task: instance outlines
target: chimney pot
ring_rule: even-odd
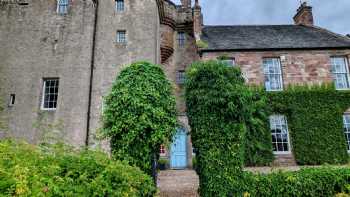
[[[306,1],[305,3],[304,1],[297,10],[297,14],[293,18],[296,25],[314,26],[314,20],[313,16],[312,7],[307,5]]]

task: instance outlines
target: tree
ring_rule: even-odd
[[[102,133],[111,139],[111,148],[114,156],[118,159],[127,161],[131,164],[139,167],[148,174],[152,174],[152,162],[154,155],[159,159],[159,149],[161,144],[171,141],[174,134],[177,123],[176,118],[176,108],[175,99],[172,95],[172,87],[165,75],[160,66],[151,64],[146,62],[138,62],[132,64],[124,69],[117,78],[113,85],[111,91],[105,100],[105,108],[103,114],[103,126]]]

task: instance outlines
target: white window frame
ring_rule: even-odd
[[[115,8],[116,12],[124,12],[125,10],[125,1],[123,0],[115,0]]]
[[[176,82],[178,85],[182,85],[184,84],[186,79],[185,72],[184,70],[178,70],[176,74]]]
[[[44,78],[43,81],[42,95],[41,104],[41,110],[46,111],[55,111],[57,108],[58,104],[59,88],[59,78]],[[51,81],[53,80],[57,80],[58,83],[57,92],[56,107],[54,108],[46,108],[45,105],[46,87],[46,83],[51,80]]]
[[[343,121],[344,133],[347,145],[347,152],[350,153],[350,138],[348,138],[348,134],[350,134],[350,122],[347,122],[346,118],[349,117],[350,120],[350,113],[345,113],[343,116]]]
[[[269,117],[271,138],[271,143],[273,143],[272,140],[272,136],[275,135],[275,136],[279,133],[274,133],[272,132],[273,128],[272,122],[272,118],[277,118],[284,121],[285,127],[286,125],[287,135],[287,143],[288,151],[282,151],[276,150],[278,151],[273,151],[274,154],[277,155],[291,154],[290,136],[289,133],[288,122],[286,116],[282,115],[272,115]],[[283,123],[278,124],[281,125],[283,125]],[[276,127],[275,125],[274,127]],[[282,129],[281,130],[282,132]]]
[[[69,0],[57,0],[57,13],[61,15],[63,15],[68,14],[69,4]],[[64,8],[66,9],[63,9]]]
[[[8,106],[11,107],[15,105],[16,97],[16,95],[14,94],[10,94],[10,97]]]
[[[334,84],[336,89],[339,90],[349,90],[350,88],[350,78],[349,71],[348,58],[345,56],[333,56],[335,57],[331,57],[331,69],[333,77]],[[345,72],[337,72],[334,68],[334,60],[337,59],[343,59],[345,68]],[[337,84],[336,75],[344,75],[346,78],[346,82],[345,80],[347,87],[345,88],[338,88],[336,84]]]
[[[264,80],[266,92],[267,91],[272,91],[270,92],[277,91],[283,91],[284,87],[283,77],[282,64],[280,60],[280,58],[263,58],[263,67],[265,82]],[[271,78],[269,78],[273,75],[278,75],[278,79],[280,83],[280,88],[272,88],[271,85]],[[278,71],[276,72],[270,73],[270,70],[271,66],[278,66],[278,68],[274,67],[272,70]],[[272,64],[268,64],[264,63],[268,60],[272,60],[273,63]],[[278,62],[277,63],[277,64],[274,63]]]
[[[127,31],[125,30],[117,30],[116,42],[119,44],[127,44]],[[123,33],[124,37],[121,36]]]

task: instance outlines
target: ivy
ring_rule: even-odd
[[[160,144],[171,141],[175,132],[176,124],[176,109],[175,100],[172,94],[172,88],[170,83],[167,79],[160,66],[151,64],[146,62],[139,62],[132,64],[123,70],[117,78],[113,85],[111,91],[105,100],[105,108],[103,114],[103,128],[102,133],[111,138],[111,146],[113,154],[117,159],[128,161],[131,165],[136,165],[149,174],[152,172],[152,162],[155,154],[158,159]]]
[[[292,152],[294,153],[297,163],[301,165],[318,165],[327,163],[332,164],[346,163],[348,159],[346,143],[345,137],[343,131],[343,114],[350,106],[350,91],[337,91],[333,86],[327,85],[321,86],[312,86],[314,87],[302,86],[290,87],[286,90],[281,92],[267,93],[269,100],[269,104],[272,112],[286,115],[287,116],[292,148]]]

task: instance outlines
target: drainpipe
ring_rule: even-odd
[[[89,145],[90,127],[91,109],[92,97],[93,79],[94,71],[95,59],[95,55],[96,37],[97,28],[98,14],[98,7],[99,3],[98,0],[93,0],[95,4],[95,14],[93,32],[92,48],[91,53],[91,59],[90,72],[89,91],[88,105],[87,120],[87,126],[85,144],[87,148]]]

